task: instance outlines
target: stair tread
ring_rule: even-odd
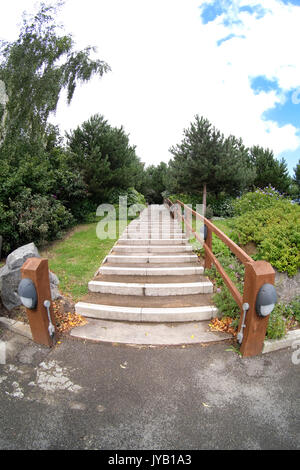
[[[151,263],[151,265],[148,263],[135,263],[133,268],[175,268],[190,267],[188,268],[197,267],[201,267],[204,265],[200,262],[196,261],[193,262],[187,263],[177,263],[179,264],[174,263],[173,262],[171,266],[169,263],[159,263],[159,265],[154,264],[156,263]],[[116,263],[111,263],[108,261],[101,267],[123,267],[130,268],[133,266],[124,266],[124,263],[120,264],[120,266]]]
[[[201,274],[181,276],[170,276],[166,275],[160,276],[152,276],[146,275],[141,277],[140,275],[112,275],[98,274],[93,280],[95,281],[125,283],[150,284],[163,284],[184,283],[207,282],[209,281],[207,277]]]
[[[161,308],[172,308],[201,306],[214,305],[212,301],[212,294],[197,294],[189,295],[167,296],[162,297],[132,296],[112,294],[106,294],[90,292],[80,300],[82,302],[105,305],[129,307],[152,308],[160,307]]]

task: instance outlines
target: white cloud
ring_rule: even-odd
[[[270,79],[277,79],[280,86],[286,91],[300,86],[300,55],[297,49],[300,37],[300,8],[284,5],[276,0],[264,0],[263,6],[268,12],[260,20],[244,11],[240,16],[242,23],[235,24],[229,29],[222,24],[223,16],[205,25],[201,23],[199,6],[205,2],[198,0],[84,0],[68,0],[59,17],[67,32],[73,33],[78,49],[92,44],[98,46],[98,56],[110,64],[112,72],[81,87],[76,91],[72,105],[68,108],[63,99],[60,103],[55,118],[62,130],[68,130],[78,125],[95,113],[100,112],[114,125],[123,125],[142,160],[149,164],[169,160],[168,148],[181,140],[183,130],[193,119],[195,114],[205,115],[224,133],[243,137],[247,145],[259,144],[271,148],[278,154],[285,150],[294,150],[300,146],[300,140],[293,125],[287,125],[281,128],[275,123],[263,121],[261,116],[264,111],[274,105],[280,98],[274,91],[255,95],[250,86],[249,77],[263,75]],[[32,9],[33,2],[29,0],[17,1],[11,0],[4,19],[0,19],[1,36],[8,34],[11,40],[12,24],[21,18],[16,14],[25,9]],[[235,7],[230,14],[237,15],[237,5],[258,5],[256,0],[232,2]],[[234,38],[217,46],[217,41],[231,34],[246,36],[243,38]]]

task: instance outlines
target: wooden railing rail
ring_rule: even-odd
[[[205,269],[209,269],[214,264],[232,295],[239,308],[243,311],[243,306],[248,304],[249,308],[246,315],[245,328],[243,334],[243,339],[240,350],[243,356],[254,356],[262,352],[268,321],[268,317],[259,317],[256,312],[255,305],[257,295],[261,287],[267,283],[274,284],[275,278],[275,272],[270,263],[263,261],[255,261],[209,220],[185,204],[178,200],[173,204],[169,199],[165,199],[165,203],[171,211],[171,213],[181,221],[183,221],[189,232],[192,232],[197,240],[202,243],[205,251]],[[226,272],[212,251],[212,232],[228,246],[231,251],[245,266],[245,274],[243,296],[239,291]],[[197,232],[182,213],[183,208],[186,214],[189,213],[203,222],[207,229],[205,240]],[[241,331],[243,315],[241,315],[238,331]]]

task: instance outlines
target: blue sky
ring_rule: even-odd
[[[247,146],[259,145],[272,150],[277,158],[285,157],[291,174],[300,157],[300,27],[300,0],[233,0],[81,0],[67,0],[57,19],[65,26],[66,33],[72,33],[78,49],[94,44],[97,48],[96,57],[108,62],[112,70],[101,79],[97,78],[77,88],[71,106],[66,105],[66,97],[63,93],[56,114],[50,119],[60,127],[62,133],[79,125],[93,114],[101,112],[112,125],[123,125],[140,157],[147,165],[171,159],[169,148],[181,141],[184,129],[188,127],[196,114],[205,116],[226,135],[232,134],[243,139]],[[0,16],[0,39],[15,40],[23,11],[33,12],[37,0],[9,0]]]
[[[270,100],[261,108],[260,119],[266,126],[264,131],[268,134],[272,133],[269,125],[276,131],[289,130],[292,134],[294,142],[291,146],[286,135],[287,140],[285,149],[274,150],[277,157],[286,159],[290,173],[293,174],[293,169],[300,158],[300,140],[296,140],[300,138],[300,76],[295,76],[289,82],[287,78],[288,68],[290,68],[290,76],[294,75],[299,67],[297,48],[294,43],[299,43],[299,37],[295,24],[294,41],[285,43],[285,47],[295,51],[295,57],[290,57],[289,62],[284,60],[284,48],[278,55],[276,61],[276,45],[275,41],[272,56],[272,61],[268,65],[268,54],[265,55],[266,64],[260,64],[258,49],[253,46],[253,54],[258,54],[257,65],[252,56],[248,75],[250,91],[256,98],[269,96]],[[202,2],[200,9],[203,26],[216,26],[216,30],[223,31],[222,37],[216,39],[216,44],[219,48],[227,42],[233,42],[238,39],[245,40],[245,47],[251,33],[251,29],[255,31],[255,25],[259,26],[263,19],[269,19],[265,23],[268,27],[272,27],[272,17],[279,16],[280,12],[284,12],[286,16],[291,18],[294,13],[299,17],[300,7],[300,0],[286,0],[264,1],[263,4],[256,2],[220,0]],[[286,30],[290,24],[282,22],[277,33],[283,39]],[[265,33],[267,38],[269,33],[271,37],[277,31],[266,28]],[[230,59],[230,47],[225,52]],[[240,41],[240,51],[243,52],[243,46]],[[253,73],[252,69],[257,69],[257,74]],[[279,22],[274,21],[274,28]],[[269,146],[272,150],[272,141]],[[273,42],[269,41],[271,48]],[[293,29],[293,23],[289,26]]]

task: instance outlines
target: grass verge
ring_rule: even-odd
[[[61,293],[72,297],[72,301],[76,302],[84,295],[88,293],[88,283],[92,278],[104,259],[115,243],[118,238],[118,232],[115,239],[99,240],[96,234],[97,223],[92,223],[85,225],[76,227],[64,240],[56,242],[40,252],[41,256],[48,258],[50,270],[56,274],[60,280],[59,289]]]

